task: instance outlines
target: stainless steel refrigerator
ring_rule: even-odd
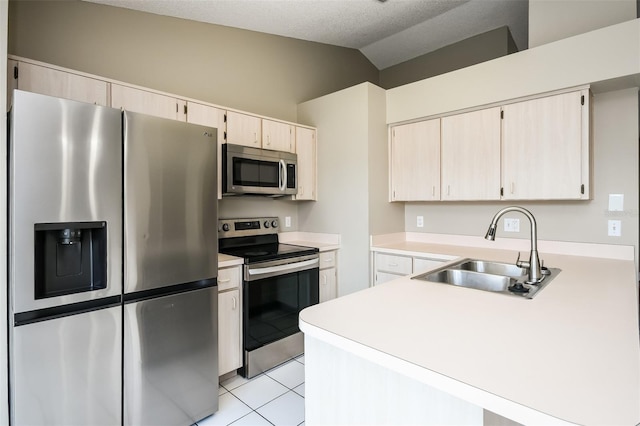
[[[216,160],[216,130],[124,111],[124,254],[124,425],[189,425],[217,411],[218,374],[217,335],[217,222]]]
[[[217,319],[216,160],[215,129],[196,126],[15,90],[9,123],[9,322],[10,416],[12,424],[83,425],[145,424],[187,425],[217,411]]]

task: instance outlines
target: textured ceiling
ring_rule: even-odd
[[[503,26],[508,26],[519,49],[527,49],[528,40],[528,0],[283,0],[84,0],[87,1],[163,15],[233,27],[328,44],[358,49],[380,70],[464,39]]]

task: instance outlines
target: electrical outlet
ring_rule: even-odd
[[[287,216],[285,218],[285,227],[291,227],[291,217]]]
[[[609,220],[608,223],[608,236],[621,236],[621,221],[619,220]]]
[[[609,201],[608,210],[611,211],[623,211],[624,209],[624,194],[609,194]]]
[[[509,232],[518,232],[520,231],[519,226],[520,219],[514,218],[505,218],[504,221],[504,231]]]
[[[424,227],[424,217],[422,216],[417,216],[417,221],[416,226],[420,228]]]

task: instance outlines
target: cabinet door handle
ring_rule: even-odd
[[[451,195],[450,194],[450,185],[447,185],[447,196]]]
[[[327,283],[327,275],[323,275],[323,284],[326,285]]]
[[[436,185],[432,186],[432,196],[435,197],[435,186]]]
[[[229,278],[227,279],[222,279],[218,280],[218,283],[226,283],[231,281],[231,279]]]
[[[396,263],[389,263],[389,266],[392,267],[396,267],[399,265]]]
[[[514,194],[515,188],[515,183],[513,182],[511,182],[511,188],[510,193],[513,194]]]
[[[237,306],[237,300],[235,296],[233,296],[232,299],[232,310],[236,310]]]

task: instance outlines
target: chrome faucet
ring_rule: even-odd
[[[530,220],[531,236],[531,249],[529,261],[520,261],[519,256],[515,264],[519,267],[528,268],[528,279],[527,283],[538,283],[543,279],[541,266],[537,248],[537,227],[535,218],[529,211],[521,207],[515,206],[510,206],[503,209],[496,213],[485,236],[486,240],[494,241],[498,221],[501,216],[508,212],[516,211],[525,215]]]

